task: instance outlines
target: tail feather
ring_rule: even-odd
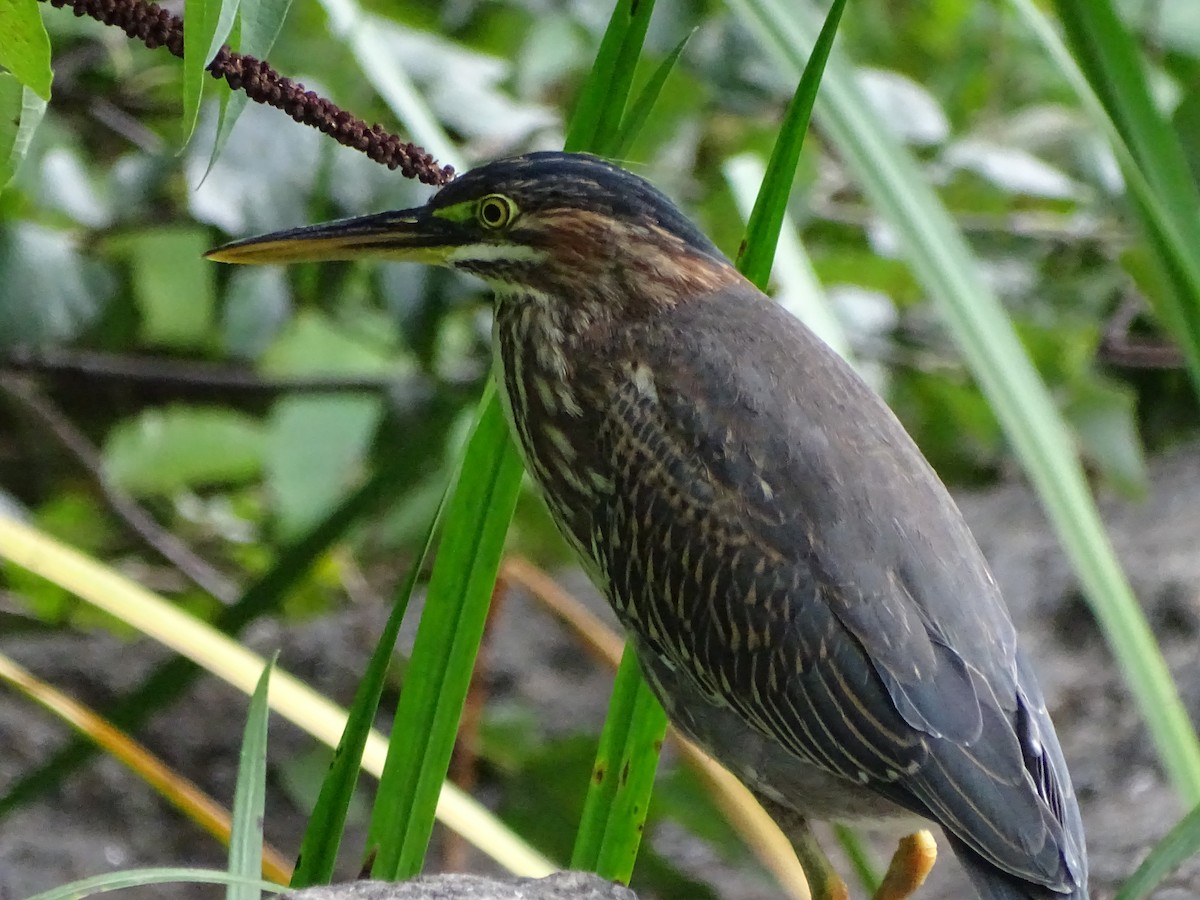
[[[1090,900],[1086,884],[1077,887],[1069,893],[1058,892],[1041,885],[1036,885],[1005,872],[983,859],[960,841],[947,834],[947,838],[969,877],[981,900]]]

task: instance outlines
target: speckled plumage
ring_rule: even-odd
[[[646,181],[589,156],[534,154],[481,166],[447,186],[423,208],[295,232],[336,236],[342,248],[454,246],[449,264],[484,278],[495,290],[494,347],[498,377],[515,436],[555,519],[628,629],[648,679],[674,721],[777,809],[826,820],[918,816],[940,823],[985,900],[1087,896],[1085,839],[1065,763],[1031,667],[1021,652],[995,581],[948,493],[890,410],[835,353],[739,275],[704,235]],[[513,204],[502,228],[489,229],[473,209],[495,195]]]

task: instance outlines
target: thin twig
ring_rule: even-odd
[[[93,482],[113,512],[136,536],[198,586],[222,602],[229,605],[241,595],[241,589],[234,581],[198,555],[174,534],[164,528],[127,493],[112,483],[104,471],[101,455],[92,443],[29,379],[8,375],[0,375],[0,391],[44,426],[60,445],[77,461]]]
[[[1099,358],[1110,365],[1139,369],[1181,369],[1185,363],[1183,351],[1176,345],[1149,338],[1139,338],[1131,334],[1132,324],[1144,307],[1144,302],[1133,294],[1123,298],[1107,324],[1097,351]]]
[[[423,149],[388,132],[378,123],[371,126],[296,82],[280,76],[267,62],[230,50],[226,45],[206,67],[214,78],[223,78],[233,90],[242,90],[254,101],[283,110],[296,121],[318,129],[344,145],[362,151],[373,160],[394,169],[399,168],[403,175],[433,185],[443,185],[453,178],[454,170],[449,166],[442,167]],[[165,47],[175,56],[184,58],[183,21],[154,3],[141,0],[48,0],[55,8],[71,7],[78,17],[88,16],[107,25],[120,28],[130,37],[142,41],[149,48]]]

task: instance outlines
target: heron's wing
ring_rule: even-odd
[[[604,552],[611,593],[631,625],[678,667],[695,672],[704,691],[798,755],[940,821],[964,844],[1005,871],[1053,888],[1070,887],[1072,864],[1061,821],[1071,791],[1048,717],[1034,730],[1010,621],[980,553],[946,492],[892,414],[841,360],[785,313],[733,290],[676,310],[678,341],[642,340],[636,328],[618,338],[626,344],[617,357],[645,360],[639,377],[617,378],[602,439],[620,447],[613,516],[597,534],[625,535]],[[624,548],[651,547],[639,560]]]

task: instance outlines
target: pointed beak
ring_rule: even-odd
[[[205,257],[218,262],[241,264],[281,264],[310,261],[352,260],[366,258],[379,258],[431,264],[443,264],[448,253],[462,242],[456,223],[431,214],[426,206],[407,210],[387,212],[291,229],[239,240],[209,251]]]

